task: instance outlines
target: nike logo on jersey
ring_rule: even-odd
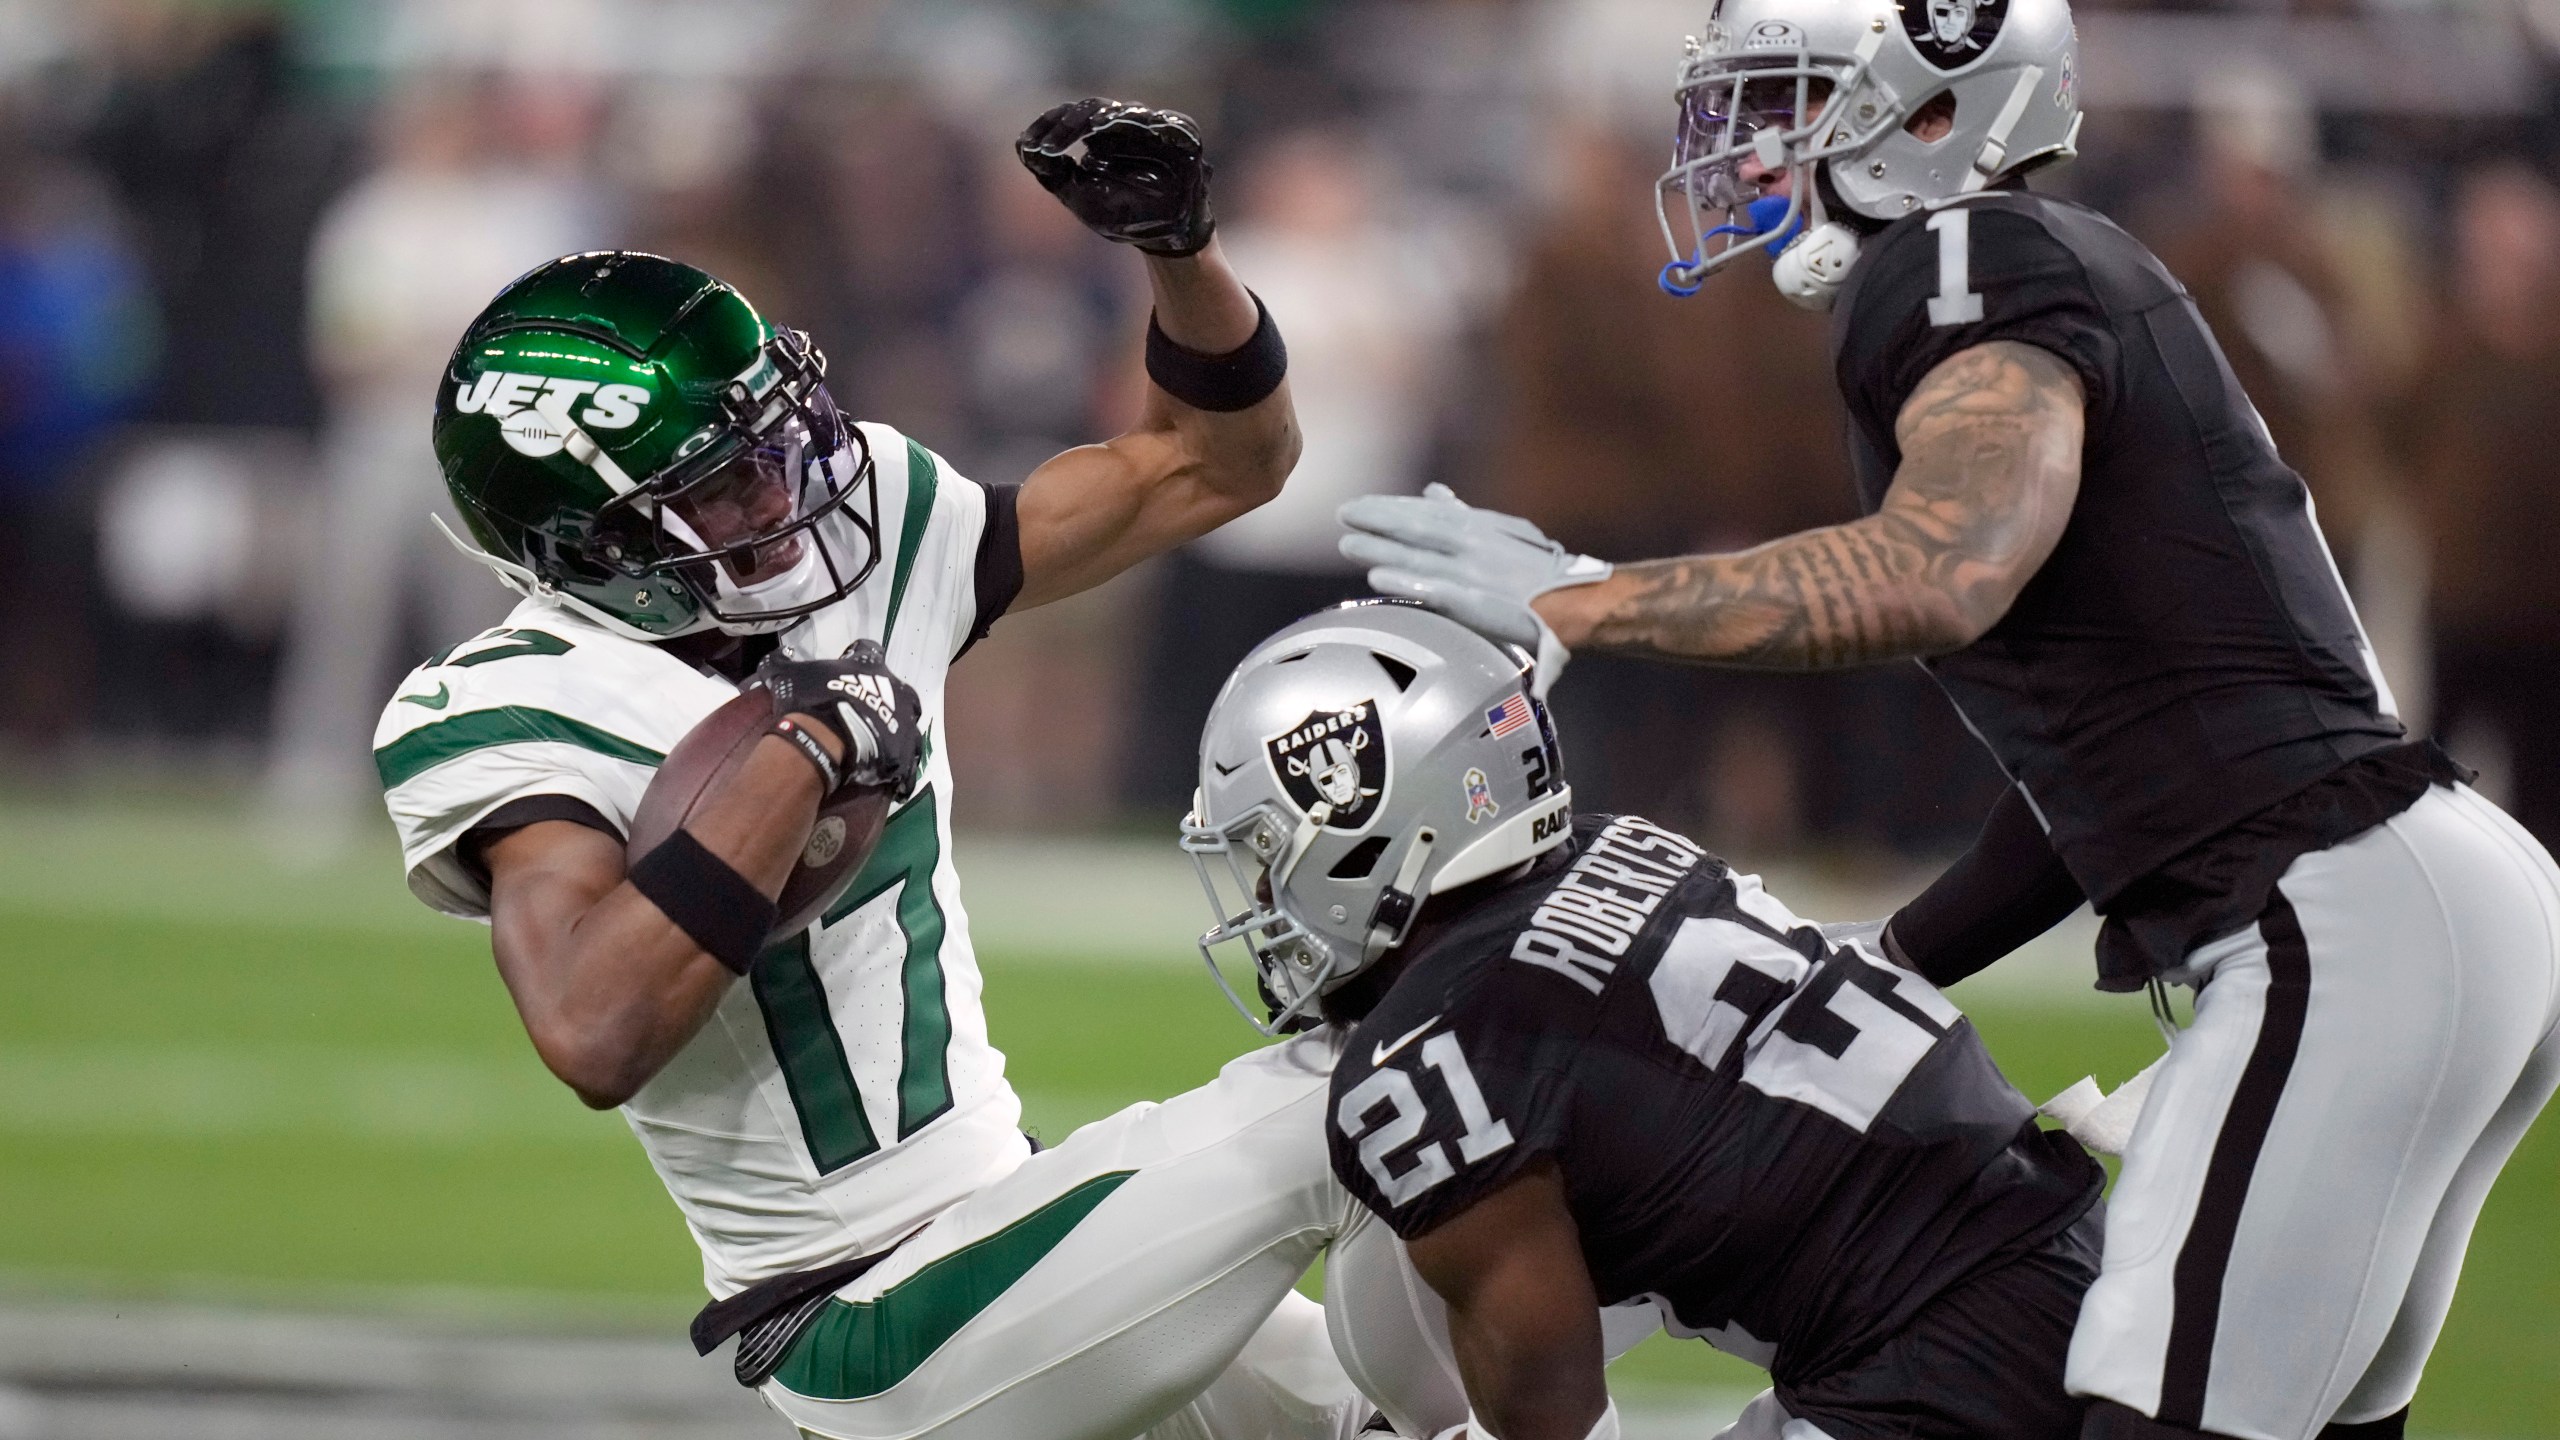
[[[1436,1014],[1391,1043],[1379,1044],[1373,1050],[1372,1068],[1383,1066],[1393,1056],[1433,1027],[1442,1018],[1442,1014]]]
[[[398,697],[401,701],[436,710],[446,708],[450,699],[449,685],[440,683],[436,690],[430,693],[415,695],[405,695]]]

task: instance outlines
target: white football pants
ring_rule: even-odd
[[[1160,1104],[1140,1104],[1083,1128],[943,1214],[839,1295],[762,1395],[807,1435],[854,1440],[1130,1440],[1350,1440],[1373,1413],[1334,1358],[1321,1309],[1291,1287],[1360,1210],[1332,1175],[1323,1131],[1332,1058],[1330,1032],[1318,1031],[1237,1058],[1211,1083]],[[811,1346],[834,1350],[802,1363]]]
[[[2068,1360],[2071,1393],[2112,1400],[2168,1424],[2251,1440],[2305,1440],[2327,1423],[2377,1420],[2408,1405],[2448,1309],[2468,1240],[2489,1186],[2560,1080],[2560,870],[2530,834],[2468,788],[2436,788],[2390,822],[2291,865],[2259,924],[2197,949],[2186,968],[2202,980],[2193,1025],[2176,1038],[2132,1136],[2108,1217],[2102,1274],[2085,1300]]]

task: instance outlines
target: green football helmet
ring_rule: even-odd
[[[824,385],[825,361],[804,333],[770,324],[732,287],[695,267],[644,253],[605,250],[555,259],[511,283],[469,327],[450,359],[435,409],[433,445],[454,502],[477,545],[453,542],[523,593],[553,599],[628,637],[654,642],[712,628],[739,635],[777,631],[855,591],[879,560],[875,467],[860,429],[842,418]]]

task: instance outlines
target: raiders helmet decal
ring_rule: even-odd
[[[1345,832],[1361,830],[1377,810],[1387,777],[1386,742],[1374,701],[1364,701],[1340,712],[1312,712],[1286,731],[1264,742],[1274,771],[1288,797],[1303,812],[1314,814],[1320,804],[1325,807],[1323,827]]]
[[[2008,12],[2009,0],[1899,0],[1898,8],[1905,31],[1923,58],[1941,70],[1957,70],[1980,58],[1996,38]]]

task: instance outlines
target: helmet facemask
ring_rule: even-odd
[[[1321,823],[1293,823],[1278,804],[1261,803],[1223,826],[1204,825],[1196,808],[1184,821],[1179,845],[1192,862],[1217,921],[1196,943],[1211,975],[1240,1013],[1266,1035],[1287,1034],[1312,1017],[1323,993],[1356,969],[1316,928],[1301,922],[1286,910],[1289,878],[1320,834]],[[1269,1019],[1262,1019],[1220,968],[1220,946],[1242,945],[1251,962]]]
[[[1831,219],[1815,180],[1819,162],[1865,148],[1901,118],[1890,97],[1870,75],[1871,46],[1851,55],[1818,54],[1805,47],[1710,51],[1693,39],[1674,90],[1680,109],[1671,166],[1657,182],[1656,211],[1673,261],[1662,270],[1661,286],[1675,295],[1693,294],[1709,274],[1752,252],[1765,250],[1774,255]],[[1764,173],[1792,172],[1786,197],[1763,197],[1740,175],[1743,158],[1754,158]]]
[[[689,457],[619,496],[598,515],[603,559],[688,591],[712,627],[735,635],[774,632],[853,593],[877,565],[880,547],[875,465],[862,430],[844,420],[823,383],[824,361],[798,332],[780,331],[755,370],[731,383],[722,403],[731,424]]]

